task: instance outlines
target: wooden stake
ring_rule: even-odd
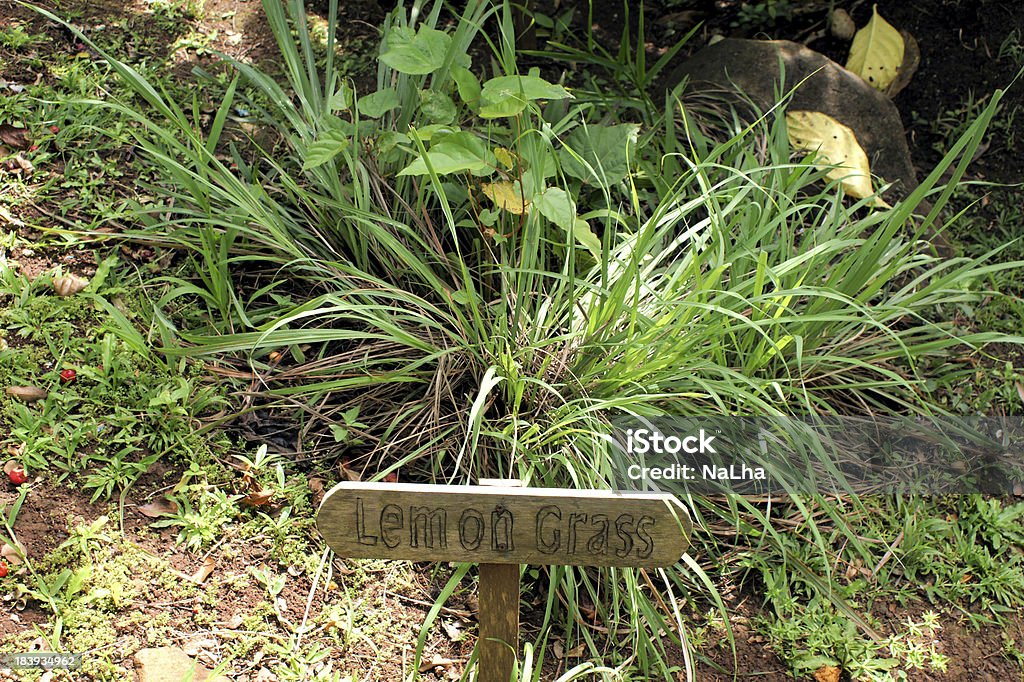
[[[518,653],[520,577],[520,564],[490,564],[482,563],[479,567],[479,626],[477,682],[510,682]],[[504,487],[521,486],[521,482],[516,480],[480,479],[479,485]]]
[[[510,682],[518,652],[520,577],[520,566],[512,564],[481,564],[479,568],[479,628],[477,682]]]

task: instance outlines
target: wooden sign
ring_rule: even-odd
[[[661,567],[675,564],[686,549],[691,528],[689,517],[671,495],[564,489],[533,489],[520,487],[519,481],[480,480],[480,486],[460,486],[347,482],[339,483],[324,496],[317,517],[317,528],[333,550],[341,557],[479,563],[479,625],[477,682],[512,682],[518,649],[520,564]]]
[[[330,489],[321,504],[316,523],[321,534],[339,556],[358,558],[383,558],[419,561],[449,561],[488,564],[518,564],[662,567],[676,563],[687,548],[691,525],[688,516],[671,495],[564,489],[343,482]]]

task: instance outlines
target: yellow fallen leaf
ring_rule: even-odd
[[[521,215],[529,211],[530,202],[523,197],[522,186],[518,180],[514,182],[505,181],[486,183],[482,186],[483,193],[498,207],[517,215]]]
[[[897,30],[879,15],[875,5],[871,20],[855,34],[846,66],[847,69],[858,75],[878,90],[886,90],[896,77],[900,66],[903,62],[905,46],[903,38]]]
[[[826,114],[815,111],[791,111],[786,114],[789,142],[796,150],[815,154],[820,167],[837,166],[829,170],[826,177],[840,181],[846,192],[855,198],[867,198],[874,194],[867,155],[860,146],[853,131]],[[884,201],[876,196],[874,205],[887,207]]]
[[[515,164],[515,155],[507,149],[502,147],[497,147],[493,149],[494,157],[507,169],[511,169]]]

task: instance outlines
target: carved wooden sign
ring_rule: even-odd
[[[691,526],[688,515],[670,494],[509,487],[343,482],[330,489],[321,504],[316,523],[321,534],[339,556],[358,558],[383,558],[422,561],[452,561],[469,563],[660,567],[675,564],[687,548]]]

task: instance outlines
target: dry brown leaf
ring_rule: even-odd
[[[814,677],[816,682],[839,682],[841,671],[839,668],[831,666],[823,666],[816,671],[815,670]]]
[[[53,287],[55,291],[59,296],[64,297],[70,296],[78,293],[88,286],[89,280],[73,274],[69,274],[64,276],[53,279]]]
[[[317,477],[313,477],[308,480],[308,486],[312,492],[316,495],[321,495],[324,491],[324,480]]]
[[[919,66],[921,57],[919,45],[914,37],[908,32],[901,28],[900,33],[904,41],[905,46],[903,60],[897,71],[896,77],[884,91],[887,96],[892,98],[908,85]]]
[[[419,668],[419,672],[423,673],[431,671],[439,667],[449,666],[455,663],[453,660],[445,658],[440,655],[435,653],[430,660],[422,663]]]
[[[177,513],[178,507],[177,503],[165,497],[158,497],[148,504],[139,506],[135,509],[141,514],[150,518],[156,518]]]
[[[340,468],[343,480],[357,482],[361,481],[361,476],[359,472],[349,468],[347,460],[341,463]]]
[[[216,649],[219,643],[216,639],[207,637],[197,637],[186,641],[181,649],[184,653],[191,657],[197,657],[203,652]]]
[[[29,160],[25,158],[21,151],[17,155],[3,162],[2,166],[4,170],[15,174],[30,175],[34,172],[34,166]]]
[[[216,561],[211,557],[207,557],[202,564],[190,578],[191,581],[197,584],[202,584],[216,568]]]
[[[1021,398],[1022,402],[1024,402],[1024,385],[1020,382],[1015,382],[1015,387],[1017,391],[1019,397]]]
[[[271,488],[259,490],[250,493],[240,500],[241,503],[248,506],[263,506],[268,504],[273,496],[275,491]]]
[[[9,224],[18,227],[25,226],[23,222],[15,217],[4,207],[0,206],[0,225],[4,225]],[[0,155],[4,155],[2,149],[0,149]]]
[[[13,386],[6,389],[7,394],[19,399],[27,403],[31,403],[47,398],[47,391],[34,386]]]
[[[9,124],[0,124],[0,141],[9,147],[19,150],[26,150],[31,146],[31,142],[29,138],[27,129],[15,127]]]
[[[443,628],[446,634],[451,641],[458,641],[462,638],[463,634],[457,623],[451,622],[443,622]]]
[[[236,613],[226,622],[221,626],[226,629],[235,630],[243,625],[243,617],[239,614]]]
[[[23,563],[24,552],[23,548],[16,547],[5,543],[0,548],[0,555],[10,566],[16,566]]]

